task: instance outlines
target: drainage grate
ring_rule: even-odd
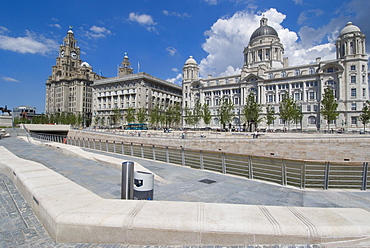
[[[200,180],[199,182],[209,184],[216,183],[216,181],[208,179],[202,179],[204,180]]]

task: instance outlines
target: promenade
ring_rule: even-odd
[[[250,180],[244,178],[193,169],[165,163],[115,154],[93,151],[93,152],[117,158],[123,161],[129,160],[139,163],[163,179],[155,182],[154,201],[172,201],[238,204],[249,205],[281,206],[296,207],[352,208],[358,208],[370,211],[370,193],[365,191],[351,190],[305,190]],[[105,199],[119,199],[121,186],[121,171],[110,165],[79,157],[67,156],[54,149],[45,146],[31,144],[13,137],[0,140],[0,146],[4,147],[19,157],[40,163],[85,188]],[[99,247],[128,247],[123,245],[71,244],[55,243],[43,228],[29,209],[11,182],[6,176],[2,175],[3,180],[7,186],[2,187],[2,200],[1,205],[3,218],[0,223],[1,232],[0,243],[2,247]],[[289,247],[320,247],[319,244],[292,244]],[[356,242],[356,247],[369,245],[367,240]],[[205,178],[214,182],[210,184],[199,182]],[[269,245],[263,247],[287,247],[277,245]],[[4,228],[9,222],[12,228]],[[10,200],[9,195],[13,195],[15,200]],[[27,230],[31,230],[31,234],[27,234]],[[249,247],[260,247],[255,245]]]

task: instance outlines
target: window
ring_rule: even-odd
[[[366,88],[363,88],[362,91],[363,98],[364,97],[366,96]]]
[[[284,78],[288,75],[287,74],[286,71],[282,71],[281,73],[281,77]]]
[[[273,102],[273,95],[268,95],[267,100],[267,102]]]
[[[274,78],[273,73],[269,73],[268,75],[269,79],[273,79]]]
[[[351,124],[353,125],[357,125],[357,117],[356,116],[352,116],[351,119]]]
[[[356,97],[357,95],[356,89],[354,88],[352,88],[351,91],[351,97]]]
[[[356,103],[352,103],[351,106],[351,110],[356,110],[357,108]]]
[[[299,101],[302,100],[301,97],[301,93],[300,92],[296,92],[295,94],[294,92],[294,99],[295,101]]]
[[[334,72],[334,68],[328,68],[327,71],[327,73],[333,73]]]
[[[234,98],[234,104],[237,105],[239,104],[239,98]]]
[[[356,83],[356,77],[357,76],[353,75],[351,77],[351,83]]]
[[[312,67],[310,67],[309,70],[309,74],[311,75],[315,73],[315,69]]]
[[[318,110],[318,106],[316,105],[314,105],[314,112],[317,112]]]
[[[355,65],[351,65],[350,68],[351,71],[355,71],[356,70],[356,66]]]
[[[310,112],[311,110],[311,105],[307,105],[307,111]]]
[[[308,119],[308,124],[316,124],[316,117],[312,116],[311,115]]]
[[[315,98],[315,92],[311,91],[310,93],[309,91],[309,98],[310,100],[314,100]]]
[[[301,74],[299,69],[298,69],[296,70],[295,71],[295,76],[300,76],[300,74]]]

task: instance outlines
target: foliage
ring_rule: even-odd
[[[245,120],[247,123],[248,130],[251,131],[252,129],[252,124],[256,125],[255,126],[256,129],[258,125],[258,124],[261,120],[260,115],[262,111],[262,107],[257,103],[255,95],[253,93],[249,93],[249,94],[246,99],[246,103],[243,109],[242,110],[242,116]]]
[[[94,125],[96,128],[99,124],[100,117],[99,116],[95,116],[94,119]]]
[[[137,118],[138,123],[145,123],[146,121],[146,109],[144,108],[140,108],[142,109],[139,109],[136,115],[136,120]]]
[[[290,126],[290,125],[296,114],[296,105],[292,98],[288,96],[287,96],[283,98],[283,99],[279,104],[279,112],[280,118],[284,121],[284,125],[287,124],[288,124],[288,130]]]
[[[364,128],[364,134],[366,130],[366,123],[367,125],[370,121],[370,101],[367,101],[365,102],[360,115],[359,118],[360,122],[363,124]]]
[[[209,108],[208,104],[203,104],[202,109],[202,117],[204,122],[206,126],[210,124],[212,116],[211,117],[211,112]]]
[[[275,119],[276,119],[275,114],[275,112],[272,106],[270,105],[268,105],[266,109],[266,122],[269,127],[270,130],[270,125],[273,124]]]
[[[158,126],[161,121],[161,110],[159,105],[157,105],[151,110],[150,115],[150,121],[151,125],[154,125],[152,126],[158,127]]]
[[[135,121],[135,109],[134,109],[131,107],[130,107],[126,110],[125,119],[126,117],[126,122],[129,123],[134,123]]]
[[[302,124],[303,115],[302,110],[302,106],[300,106],[295,103],[294,104],[294,109],[293,120],[296,125],[297,130],[298,128],[298,124]]]
[[[173,107],[173,114],[172,116],[174,125],[178,125],[177,126],[181,123],[181,107],[179,103],[175,103],[175,105]]]
[[[220,118],[220,123],[222,124],[222,128],[225,129],[226,124],[231,122],[234,116],[235,116],[234,109],[234,105],[231,100],[227,98],[229,97],[224,96],[221,100],[221,105],[218,109],[218,114]]]
[[[327,122],[328,126],[328,131],[331,124],[329,123],[335,120],[336,120],[339,114],[339,113],[337,110],[338,104],[336,100],[332,89],[330,88],[326,88],[324,91],[324,93],[321,102],[321,114]]]
[[[194,126],[198,125],[200,121],[202,118],[202,106],[199,100],[200,99],[198,99],[194,107],[193,112],[193,124]]]
[[[111,120],[113,125],[116,126],[119,124],[119,121],[121,117],[121,113],[119,108],[117,107],[116,106],[113,110],[113,115],[111,115]]]

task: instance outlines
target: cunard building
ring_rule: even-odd
[[[279,102],[287,95],[293,98],[301,108],[303,115],[302,128],[306,130],[317,130],[325,127],[327,123],[320,114],[320,103],[325,88],[329,87],[333,90],[338,104],[339,117],[334,123],[337,128],[345,128],[354,129],[362,126],[359,118],[364,102],[369,99],[368,72],[368,60],[365,47],[365,35],[361,32],[360,28],[349,22],[341,31],[336,42],[336,60],[322,61],[319,57],[311,64],[295,66],[288,66],[288,59],[283,57],[284,49],[276,30],[267,24],[267,18],[263,17],[260,22],[260,27],[256,29],[250,38],[248,46],[244,48],[244,64],[240,74],[223,77],[217,77],[199,78],[199,68],[196,61],[191,57],[186,61],[183,70],[183,108],[187,107],[192,109],[197,101],[208,104],[212,114],[212,120],[209,126],[216,128],[221,126],[218,112],[223,96],[227,98],[234,103],[235,115],[231,125],[236,127],[244,122],[241,115],[247,96],[251,93],[255,94],[258,102],[263,108],[263,114],[266,114],[266,108],[269,104],[274,108],[276,119],[271,129],[282,129],[284,125],[283,120],[279,119]],[[258,127],[267,127],[263,120]],[[199,126],[205,126],[203,122]]]
[[[74,32],[70,29],[63,41],[63,43],[60,47],[59,55],[56,59],[56,64],[52,68],[52,75],[47,79],[46,86],[46,114],[65,113],[72,113],[77,116],[80,115],[83,121],[83,124],[88,126],[90,122],[92,110],[92,90],[91,86],[94,80],[101,79],[102,77],[93,72],[93,68],[86,62],[82,62],[80,58],[81,53],[77,41],[74,37]]]
[[[149,116],[151,110],[157,106],[164,111],[171,106],[178,104],[181,106],[182,102],[182,90],[181,86],[172,83],[155,77],[144,72],[134,74],[129,61],[127,54],[125,54],[124,59],[118,69],[118,75],[115,77],[98,80],[96,80],[92,86],[93,88],[93,118],[97,125],[102,126],[109,126],[114,124],[117,126],[122,126],[128,123],[125,118],[125,116],[127,109],[132,108],[136,112],[141,109],[145,110],[146,116]],[[112,117],[117,109],[120,111],[120,118],[117,123],[113,123]]]

